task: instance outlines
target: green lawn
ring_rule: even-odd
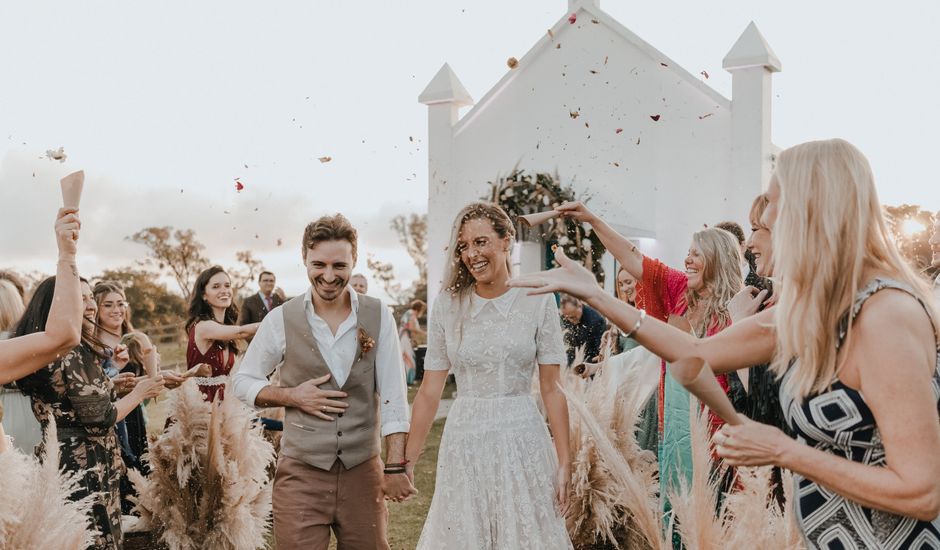
[[[415,478],[418,495],[403,503],[389,503],[389,542],[392,550],[411,550],[415,548],[419,536],[433,495],[435,484],[438,450],[444,425],[444,418],[434,423],[426,441],[426,447],[421,459],[416,466]],[[156,400],[152,400],[147,406],[148,430],[154,435],[159,434],[165,424],[167,399],[166,393]],[[160,346],[161,357],[164,365],[180,362],[185,363],[185,346],[170,344]],[[443,392],[443,398],[451,398],[456,388],[453,383],[448,383]],[[417,385],[409,388],[408,398],[411,403],[417,391]],[[274,549],[273,540],[269,548]],[[335,548],[335,542],[330,548]]]

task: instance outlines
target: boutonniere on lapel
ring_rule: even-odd
[[[360,353],[357,360],[361,361],[364,355],[374,348],[376,343],[374,339],[370,336],[366,330],[360,326],[358,329],[358,340],[360,348]]]

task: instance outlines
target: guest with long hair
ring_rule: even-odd
[[[741,256],[738,240],[724,229],[708,228],[694,233],[682,271],[667,266],[659,260],[645,256],[633,243],[617,232],[580,202],[567,202],[556,208],[564,216],[590,224],[607,249],[612,253],[624,270],[635,277],[640,284],[635,303],[659,321],[668,321],[699,337],[711,336],[728,327],[732,322],[727,303],[742,289]],[[689,442],[689,394],[671,377],[666,376],[665,360],[660,368],[660,381],[656,400],[659,441],[660,475],[665,487],[677,488],[680,474],[689,480],[691,473],[691,450]],[[724,421],[709,410],[711,432],[717,431]],[[719,374],[718,383],[727,393],[730,389],[725,374]]]
[[[188,337],[187,354],[187,367],[192,368],[201,364],[208,365],[211,371],[196,379],[200,390],[208,401],[224,398],[224,387],[239,351],[237,341],[253,336],[261,323],[237,325],[238,308],[234,301],[233,291],[230,276],[219,266],[212,266],[201,273],[197,278],[191,296],[188,313],[188,319],[185,326]]]
[[[416,375],[416,360],[414,348],[414,336],[418,335],[422,337],[426,337],[427,332],[420,327],[419,319],[426,311],[426,304],[420,300],[414,300],[407,311],[402,316],[399,328],[400,343],[402,354],[402,358],[406,373],[406,381],[409,386],[414,383]]]
[[[725,425],[714,438],[718,453],[729,465],[776,465],[794,472],[795,515],[807,543],[813,547],[871,548],[894,549],[930,546],[940,539],[940,329],[940,318],[926,282],[902,258],[885,222],[868,161],[858,149],[841,139],[804,143],[781,152],[767,193],[768,203],[761,220],[772,232],[777,305],[744,320],[710,339],[698,340],[653,319],[644,320],[641,312],[596,290],[591,274],[559,253],[562,269],[520,278],[514,285],[538,287],[537,293],[561,290],[583,296],[621,327],[628,327],[641,343],[674,363],[678,377],[689,379],[723,373],[771,361],[774,372],[782,378],[780,398],[786,421],[797,437],[793,440],[777,428],[745,418],[737,426]]]
[[[572,548],[564,523],[570,480],[569,424],[567,402],[559,387],[560,365],[566,361],[558,309],[552,296],[532,297],[507,286],[511,271],[510,252],[516,231],[506,212],[497,205],[482,202],[469,204],[458,213],[453,225],[444,284],[429,321],[429,340],[423,381],[414,402],[412,423],[405,453],[411,475],[433,421],[449,371],[455,374],[459,395],[449,412],[440,446],[434,497],[417,547],[421,549],[456,548]],[[541,396],[547,413],[551,436],[530,391],[537,364]]]
[[[97,307],[89,284],[82,279],[81,288],[87,318],[83,326],[81,343],[61,358],[18,381],[20,389],[31,398],[34,415],[44,428],[49,421],[55,421],[63,471],[77,473],[80,487],[71,497],[77,500],[93,494],[92,518],[94,529],[98,532],[91,548],[120,548],[122,536],[119,481],[124,468],[115,429],[116,422],[122,419],[145,399],[157,396],[163,389],[162,379],[155,377],[141,380],[129,394],[115,401],[114,386],[102,367],[104,359],[103,346],[95,337],[93,321]],[[54,290],[58,281],[49,277],[38,286],[16,330],[16,336],[23,337],[43,330],[51,320],[51,311],[55,303]],[[38,456],[43,457],[47,451],[41,443],[37,450]]]
[[[40,427],[33,415],[29,398],[20,391],[14,382],[0,386],[0,411],[3,411],[2,418],[2,429],[12,440],[15,447],[27,454],[32,452],[34,448],[42,439]],[[5,340],[11,337],[15,328],[25,309],[25,305],[17,287],[8,279],[0,278],[0,340]]]
[[[0,341],[0,384],[9,383],[45,366],[63,355],[79,343],[81,337],[83,305],[75,258],[81,223],[77,214],[78,210],[73,208],[63,208],[58,211],[55,228],[59,256],[55,281],[54,296],[48,317],[49,322],[44,324],[44,329],[20,337]],[[0,441],[6,440],[0,432]]]

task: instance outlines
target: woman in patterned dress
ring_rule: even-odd
[[[552,296],[531,297],[506,285],[510,275],[510,252],[515,230],[504,210],[490,203],[472,203],[459,212],[454,224],[445,286],[437,298],[429,322],[429,338],[424,378],[414,402],[412,422],[406,449],[407,469],[411,477],[439,404],[449,371],[455,374],[458,392],[447,419],[439,450],[435,491],[417,548],[422,549],[512,550],[529,548],[543,550],[572,548],[565,525],[570,475],[569,431],[567,404],[558,386],[560,366],[565,360],[558,309]],[[531,394],[532,380],[536,370],[552,436]]]
[[[253,336],[261,323],[255,323],[237,326],[238,308],[234,301],[231,280],[227,273],[219,266],[213,266],[203,271],[197,278],[191,296],[189,308],[189,318],[186,324],[188,338],[187,353],[187,367],[192,368],[200,364],[207,365],[212,370],[196,379],[200,390],[208,401],[224,399],[224,388],[238,352],[237,340]]]
[[[776,465],[794,472],[794,513],[807,543],[814,548],[940,548],[940,329],[940,320],[926,284],[901,257],[884,219],[868,161],[852,144],[836,139],[800,144],[781,153],[768,190],[769,202],[762,220],[772,231],[779,299],[776,306],[734,325],[713,338],[697,341],[651,319],[642,322],[639,312],[594,290],[589,275],[565,257],[563,269],[521,278],[512,284],[539,287],[537,293],[559,290],[582,295],[619,326],[633,329],[641,344],[676,362],[683,375],[703,374],[701,367],[708,364],[714,372],[728,372],[771,361],[777,376],[783,376],[780,398],[785,417],[798,438],[790,439],[780,429],[744,418],[740,426],[725,426],[714,438],[718,453],[730,465]]]
[[[80,473],[80,487],[71,497],[76,500],[95,494],[92,512],[93,527],[98,533],[92,548],[120,548],[122,536],[120,521],[121,517],[119,484],[123,466],[115,429],[116,422],[122,419],[145,399],[159,395],[163,388],[162,379],[158,377],[141,380],[127,396],[115,401],[113,384],[102,368],[103,350],[93,335],[93,322],[97,308],[89,284],[82,279],[81,290],[85,305],[85,321],[81,343],[58,360],[18,381],[18,386],[31,398],[34,414],[44,428],[51,418],[56,423],[62,470]],[[16,331],[17,337],[43,330],[49,317],[56,278],[48,278],[38,286]],[[45,451],[41,444],[37,455],[43,458]]]

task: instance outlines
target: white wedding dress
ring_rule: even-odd
[[[537,364],[564,364],[565,358],[559,315],[553,296],[527,296],[524,290],[514,289],[491,301],[472,294],[462,302],[446,293],[438,296],[431,316],[425,370],[451,370],[457,381],[457,397],[449,412],[440,445],[435,492],[417,549],[515,550],[520,549],[572,549],[563,518],[556,513],[554,502],[554,482],[557,460],[548,430],[531,393],[532,378]]]

